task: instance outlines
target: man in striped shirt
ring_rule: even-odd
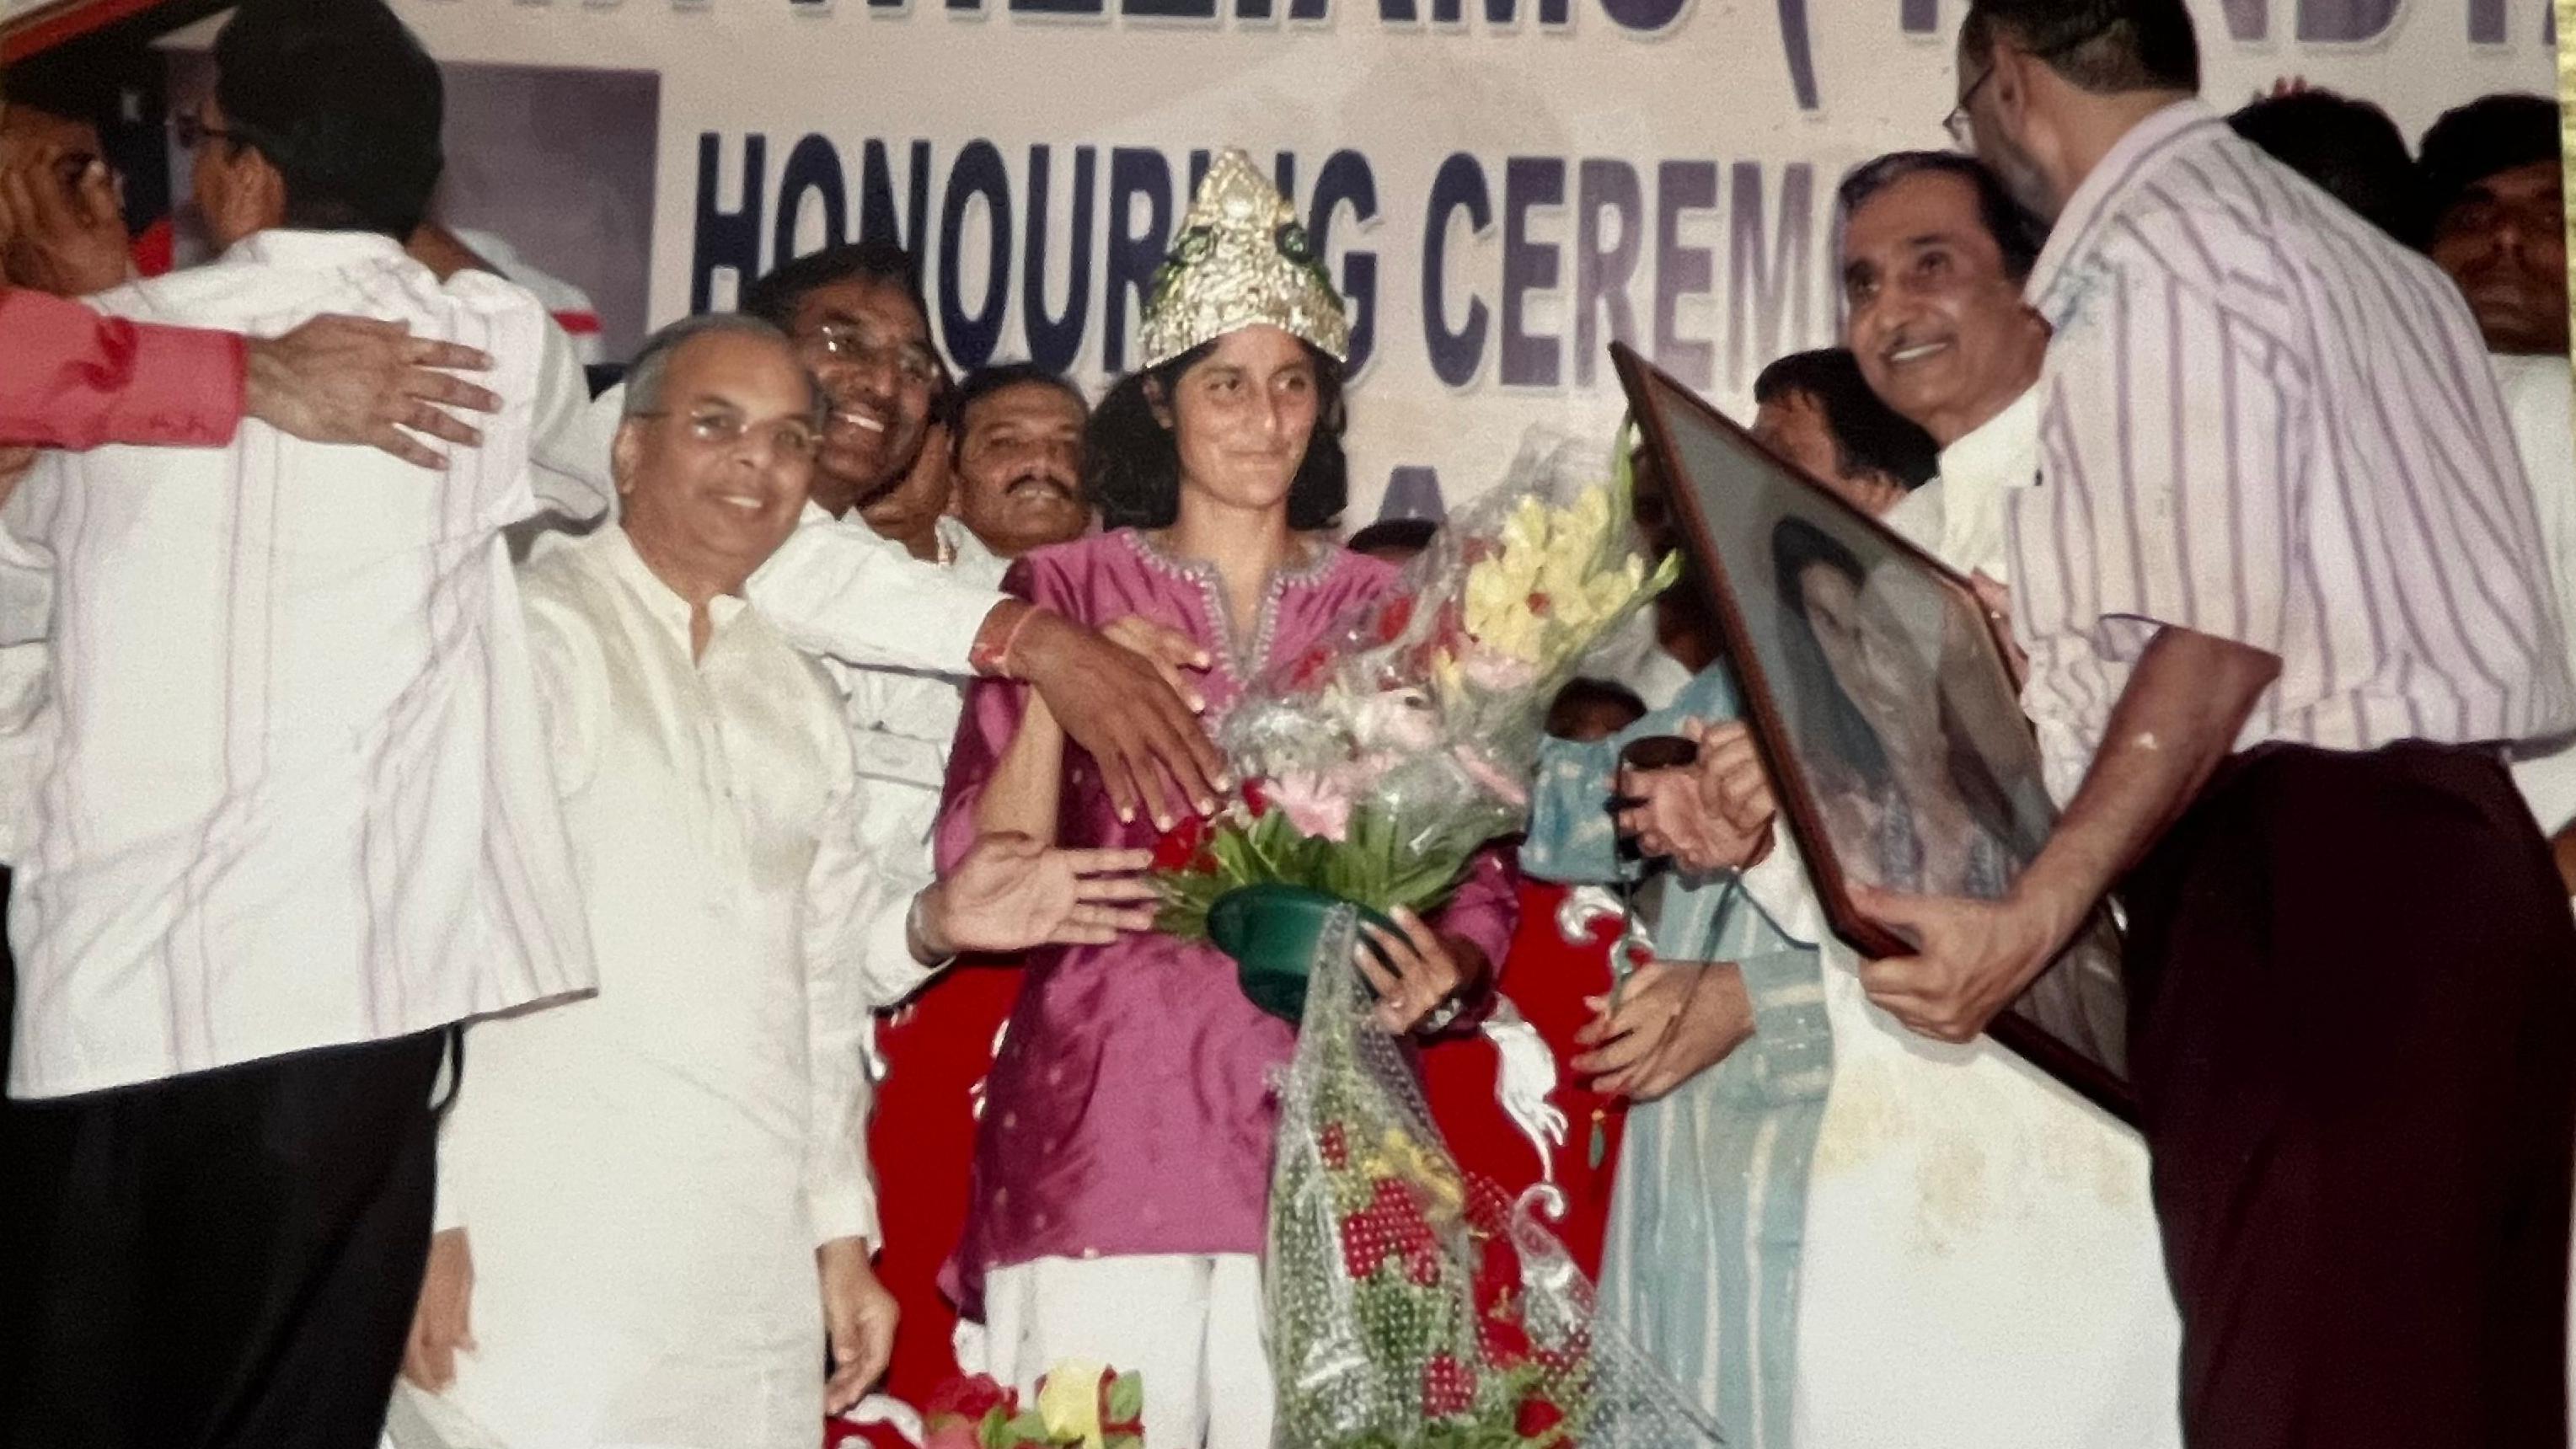
[[[2569,1169],[2576,1125],[2576,938],[2546,847],[2500,762],[2503,743],[2566,732],[2576,714],[2532,507],[2477,331],[2447,278],[2235,135],[2199,101],[2197,44],[2183,0],[1975,0],[1961,32],[1955,129],[2054,230],[2025,293],[2053,330],[2040,381],[2041,482],[2007,505],[2014,631],[2031,656],[2026,701],[2064,817],[2050,844],[1999,903],[1862,894],[1862,905],[1923,943],[1920,953],[1863,968],[1871,997],[1918,1032],[1964,1040],[2015,997],[2115,883],[2129,908],[2133,1057],[2167,1258],[2185,1327],[2182,1397],[2193,1446],[2562,1445]]]

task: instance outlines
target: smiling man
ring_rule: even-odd
[[[2004,579],[2003,491],[2037,481],[2037,380],[2047,340],[2045,324],[2021,301],[2021,290],[2040,251],[2041,228],[1974,159],[1950,153],[1906,152],[1881,156],[1852,172],[1840,186],[1842,275],[1847,314],[1846,341],[1870,386],[1891,408],[1928,431],[1941,450],[1939,476],[1907,497],[1889,515],[1889,524],[1962,570]]]
[[[546,735],[601,979],[596,997],[476,1025],[467,1035],[472,1064],[441,1133],[438,1227],[405,1368],[413,1393],[392,1422],[404,1444],[427,1419],[441,1441],[537,1449],[602,1444],[810,1447],[826,1405],[845,1408],[885,1365],[895,1314],[868,1265],[878,1227],[860,1136],[869,1094],[859,1055],[872,977],[921,969],[955,951],[1107,938],[1150,917],[1125,906],[1150,888],[1093,867],[1140,867],[1145,853],[1045,851],[1026,841],[982,841],[946,881],[920,888],[875,871],[855,843],[860,798],[833,689],[742,593],[747,580],[796,528],[823,434],[818,394],[786,339],[757,319],[713,315],[674,325],[647,343],[630,378],[614,459],[623,520],[542,555],[523,572]]]
[[[744,311],[769,321],[788,334],[827,400],[828,414],[814,468],[813,502],[835,518],[855,512],[873,529],[924,560],[939,553],[936,524],[949,505],[945,449],[930,446],[933,415],[947,378],[933,345],[912,255],[888,242],[873,240],[835,246],[786,263],[759,279],[744,296]]]
[[[1090,408],[1079,390],[1068,379],[1037,364],[1025,362],[988,367],[970,374],[960,386],[952,409],[956,428],[953,513],[985,546],[1004,559],[1080,536],[1090,523],[1091,509],[1082,489],[1083,439]]]

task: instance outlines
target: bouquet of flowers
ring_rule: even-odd
[[[1370,1023],[1367,990],[1352,961],[1356,913],[1337,908],[1317,944],[1298,1050],[1284,1088],[1273,1175],[1265,1274],[1271,1361],[1279,1395],[1276,1442],[1320,1449],[1673,1449],[1718,1444],[1718,1434],[1646,1358],[1595,1317],[1592,1289],[1533,1211],[1542,1187],[1508,1208],[1492,1185],[1464,1177],[1443,1146],[1399,1044]]]
[[[926,1449],[1112,1449],[1141,1449],[1142,1384],[1140,1375],[1089,1362],[1062,1362],[1039,1381],[1033,1404],[1023,1406],[1016,1391],[982,1375],[949,1381],[932,1395],[925,1410]]]
[[[1161,841],[1155,863],[1164,903],[1159,928],[1182,937],[1211,936],[1242,959],[1219,902],[1250,887],[1286,888],[1383,912],[1397,905],[1424,911],[1445,900],[1479,847],[1522,826],[1546,706],[1591,648],[1675,577],[1677,559],[1651,567],[1635,542],[1625,456],[1602,466],[1581,446],[1543,438],[1526,444],[1507,481],[1457,512],[1391,590],[1341,620],[1322,642],[1255,683],[1227,716],[1217,739],[1244,785],[1240,798],[1209,819],[1187,821]]]

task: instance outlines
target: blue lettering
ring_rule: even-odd
[[[1681,337],[1678,325],[1681,299],[1686,296],[1704,296],[1712,293],[1714,277],[1713,252],[1708,248],[1681,245],[1680,226],[1685,212],[1714,210],[1718,196],[1717,165],[1710,161],[1666,161],[1659,166],[1657,178],[1656,279],[1653,351],[1656,364],[1694,388],[1705,391],[1714,386],[1714,348],[1709,342]]]
[[[1602,9],[1609,19],[1624,29],[1641,34],[1659,33],[1677,21],[1692,0],[1601,0]]]
[[[1051,148],[1042,144],[1031,147],[1029,190],[1029,232],[1024,277],[1023,322],[1032,360],[1055,372],[1071,371],[1079,354],[1088,316],[1093,245],[1092,225],[1096,163],[1095,147],[1077,147],[1074,153],[1067,295],[1063,315],[1050,315],[1046,301],[1046,262],[1049,243],[1048,202]]]
[[[1435,375],[1450,388],[1463,388],[1473,381],[1481,367],[1489,319],[1486,303],[1472,293],[1464,325],[1452,331],[1447,322],[1445,278],[1446,250],[1451,213],[1464,209],[1474,234],[1487,234],[1494,215],[1484,172],[1473,155],[1460,151],[1444,159],[1431,186],[1425,225],[1421,307],[1427,351]]]
[[[1419,465],[1400,465],[1391,471],[1378,515],[1380,519],[1422,518],[1437,522],[1445,519],[1445,507],[1436,468]]]
[[[1733,167],[1730,210],[1729,379],[1738,388],[1747,381],[1748,361],[1755,368],[1782,353],[1783,322],[1788,321],[1788,336],[1802,342],[1808,335],[1809,262],[1811,257],[1813,173],[1809,163],[1791,163],[1784,167],[1780,217],[1774,249],[1766,253],[1763,244],[1764,203],[1761,165],[1741,161]]]
[[[1127,299],[1132,291],[1141,310],[1154,274],[1167,249],[1172,219],[1171,172],[1161,152],[1148,148],[1113,148],[1110,165],[1108,236],[1105,253],[1104,331],[1102,341],[1103,369],[1113,375],[1125,373]],[[1133,231],[1134,201],[1141,197],[1147,202],[1148,218],[1144,231]]]
[[[910,147],[906,222],[898,228],[894,207],[889,158],[885,141],[869,140],[863,147],[862,166],[860,239],[881,239],[916,251],[921,243],[927,218],[932,149],[928,140],[916,140]]]
[[[1519,0],[1483,0],[1483,16],[1488,25],[1511,28],[1519,22]],[[1544,27],[1563,27],[1571,22],[1570,0],[1537,0],[1537,22]],[[1455,25],[1463,22],[1463,0],[1432,0],[1432,19],[1435,23]]]
[[[1606,311],[1610,341],[1631,342],[1636,334],[1630,291],[1642,253],[1643,202],[1639,177],[1632,166],[1618,160],[1588,159],[1578,169],[1578,206],[1575,260],[1575,340],[1574,379],[1578,386],[1590,386],[1605,346],[1598,323]],[[1616,218],[1616,240],[1604,246],[1602,219],[1606,212]]]
[[[775,220],[772,266],[783,264],[797,256],[796,235],[806,192],[815,192],[822,204],[822,248],[838,244],[846,238],[847,209],[844,178],[837,150],[820,134],[809,134],[800,139],[787,158],[779,186],[779,205]]]
[[[1343,149],[1328,157],[1319,171],[1309,211],[1308,229],[1318,257],[1327,256],[1336,215],[1347,206],[1356,225],[1363,227],[1377,219],[1378,205],[1372,170],[1364,157],[1355,150]],[[1377,255],[1373,252],[1351,247],[1344,255],[1340,286],[1354,317],[1346,373],[1358,376],[1373,353],[1377,302]]]
[[[745,136],[741,202],[738,210],[723,211],[716,198],[720,161],[719,135],[713,131],[700,133],[690,288],[690,311],[703,312],[712,308],[712,280],[716,270],[731,271],[737,293],[760,273],[761,218],[764,186],[765,136],[756,133]]]
[[[1556,387],[1561,381],[1561,339],[1553,334],[1529,334],[1524,323],[1524,298],[1531,292],[1553,292],[1560,284],[1559,250],[1555,246],[1527,239],[1528,218],[1533,209],[1561,207],[1565,199],[1565,162],[1562,158],[1514,157],[1506,161],[1500,340],[1500,379],[1506,385]]]
[[[1795,98],[1800,109],[1811,111],[1819,108],[1820,101],[1814,66],[1806,0],[1778,0],[1778,6],[1785,56]]]
[[[2392,26],[2403,0],[2299,0],[2298,38],[2303,42],[2318,43],[2355,44],[2372,40],[2385,33]]]
[[[949,353],[962,369],[971,370],[989,362],[1000,336],[1008,303],[1012,217],[1007,177],[1000,153],[988,140],[978,139],[964,146],[951,171],[942,207],[938,295],[940,322]],[[982,303],[972,312],[966,311],[961,297],[960,257],[966,208],[980,197],[986,208],[991,248]]]

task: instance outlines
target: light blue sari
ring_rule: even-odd
[[[1677,962],[1740,962],[1755,1018],[1755,1035],[1722,1062],[1629,1114],[1617,1169],[1601,1288],[1602,1307],[1723,1426],[1731,1449],[1781,1449],[1790,1444],[1800,1248],[1804,1235],[1807,1184],[1825,1105],[1833,1057],[1817,950],[1782,934],[1730,875],[1699,883],[1668,882],[1654,938],[1658,956]],[[1740,712],[1735,689],[1721,667],[1701,673],[1673,704],[1600,744],[1549,741],[1541,756],[1523,865],[1534,876],[1572,884],[1612,884],[1621,877],[1607,806],[1619,748],[1636,737],[1673,733],[1683,720],[1724,721]]]

